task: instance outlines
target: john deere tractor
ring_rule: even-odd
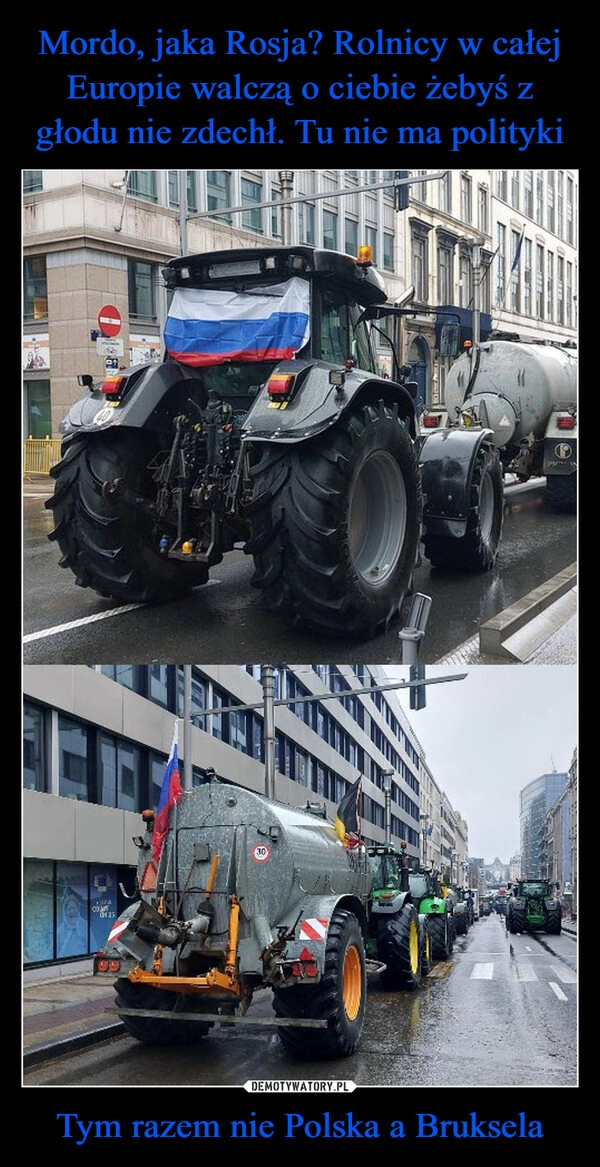
[[[414,990],[418,988],[422,979],[430,970],[433,954],[427,916],[421,913],[419,906],[414,902],[409,883],[409,862],[403,850],[399,854],[392,842],[368,848],[373,875],[369,921],[369,937],[367,943],[367,955],[386,965],[380,973],[382,985],[387,990],[407,989]]]
[[[418,910],[427,920],[433,960],[446,960],[450,958],[454,945],[454,926],[452,901],[442,894],[443,890],[438,877],[433,870],[422,867],[417,863],[409,875],[409,885],[413,901]]]
[[[522,879],[508,885],[510,895],[507,902],[506,927],[510,933],[521,933],[527,931],[544,931],[550,934],[557,934],[561,933],[562,919],[561,905],[554,894],[559,885],[545,879]]]

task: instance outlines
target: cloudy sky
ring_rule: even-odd
[[[519,792],[528,782],[545,773],[567,771],[578,740],[578,715],[577,666],[550,666],[524,665],[452,667],[430,665],[426,671],[427,678],[448,677],[466,673],[466,678],[427,686],[427,704],[424,710],[410,711],[408,690],[398,690],[398,697],[423,747],[436,782],[446,793],[454,809],[469,823],[469,855],[483,858],[487,864],[497,857],[506,862],[519,848]],[[391,680],[408,680],[408,666],[390,666],[385,669]]]

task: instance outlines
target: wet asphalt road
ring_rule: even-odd
[[[214,1027],[197,1045],[180,1049],[143,1046],[127,1035],[80,1052],[72,1053],[25,1072],[24,1085],[119,1087],[238,1087],[253,1081],[309,1080],[346,1081],[357,1087],[398,1087],[431,1090],[431,1109],[438,1105],[440,1087],[565,1087],[577,1085],[577,942],[573,935],[508,935],[503,918],[495,914],[477,921],[466,935],[457,939],[451,960],[437,962],[416,992],[385,993],[376,974],[369,977],[366,1021],[361,1041],[353,1056],[335,1061],[298,1061],[286,1053],[275,1030],[259,1027]],[[249,1017],[272,1017],[269,992],[262,991],[251,1005]],[[202,1100],[191,1109],[201,1117]],[[180,1097],[176,1110],[182,1114],[186,1108]]]
[[[395,663],[402,662],[401,620],[371,641],[347,641],[289,628],[282,615],[268,612],[259,593],[251,587],[253,562],[239,550],[230,553],[212,570],[210,583],[167,605],[118,607],[87,589],[78,588],[70,571],[59,568],[57,545],[48,540],[53,518],[43,505],[44,498],[30,495],[24,499],[23,594],[23,664],[218,661],[223,664],[266,660]],[[432,608],[419,660],[432,664],[478,633],[480,625],[577,560],[576,516],[553,514],[545,508],[543,483],[507,487],[502,551],[493,571],[470,576],[434,570],[426,559],[415,575],[414,588],[432,597]]]

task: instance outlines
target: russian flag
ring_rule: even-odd
[[[152,838],[152,855],[157,867],[159,862],[165,837],[168,831],[170,811],[175,804],[180,802],[182,797],[182,790],[179,770],[178,751],[178,724],[175,720],[172,745],[163,780],[158,806],[156,812]]]
[[[179,288],[175,290],[164,329],[165,350],[177,361],[194,367],[213,366],[229,361],[250,362],[291,359],[308,342],[310,325],[310,291],[308,281],[295,277],[282,283],[240,293],[230,290]]]

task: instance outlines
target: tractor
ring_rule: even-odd
[[[562,925],[562,915],[560,901],[554,896],[560,885],[545,879],[521,879],[507,886],[511,894],[507,902],[506,921],[506,930],[511,933],[521,933],[527,931],[544,931],[550,934],[560,934]]]

